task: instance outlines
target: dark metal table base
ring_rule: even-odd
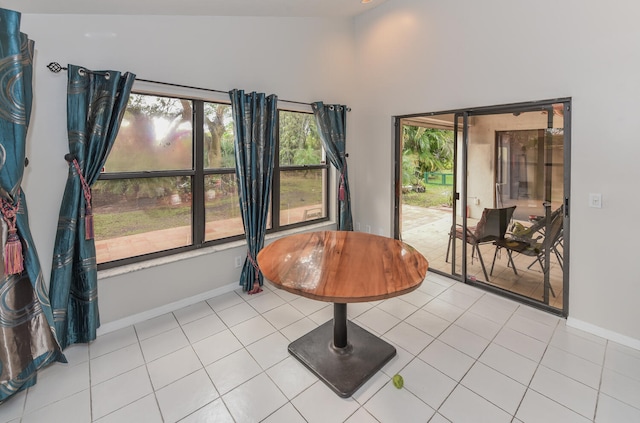
[[[396,354],[396,350],[393,346],[362,328],[346,319],[346,304],[338,304],[334,306],[334,319],[318,327],[290,344],[288,348],[290,353],[315,374],[337,394],[341,397],[349,397],[390,360]],[[346,345],[343,347],[335,347],[335,345]]]

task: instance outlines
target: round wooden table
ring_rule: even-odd
[[[278,288],[312,299],[334,303],[334,319],[320,326],[289,345],[289,352],[313,372],[341,397],[349,397],[397,353],[393,346],[347,319],[347,303],[382,300],[414,291],[423,281],[428,268],[428,261],[414,248],[398,240],[359,232],[339,231],[324,231],[297,234],[279,239],[262,249],[257,257],[258,265],[265,278]]]

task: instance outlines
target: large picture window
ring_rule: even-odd
[[[92,189],[97,261],[101,269],[204,247],[215,244],[244,239],[235,173],[234,136],[231,108],[229,104],[192,99],[132,93],[117,138],[98,181]],[[274,178],[268,231],[276,231],[309,224],[328,219],[328,168],[312,113],[280,110],[279,116],[278,151],[275,161]]]

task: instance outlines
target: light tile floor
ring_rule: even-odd
[[[287,344],[332,317],[332,305],[309,300],[267,286],[263,293],[249,297],[238,290],[100,337],[92,345],[74,345],[65,351],[69,364],[54,364],[40,373],[38,384],[0,405],[0,422],[72,422],[271,422],[275,423],[316,422],[323,423],[406,422],[514,422],[518,423],[541,422],[640,422],[640,352],[566,326],[563,319],[431,273],[419,289],[401,297],[373,303],[351,304],[348,308],[349,318],[395,345],[399,354],[350,398],[341,399],[287,353]],[[390,380],[397,372],[404,377],[404,389],[396,389]]]

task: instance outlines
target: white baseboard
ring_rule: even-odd
[[[239,288],[239,282],[235,282],[203,293],[174,302],[149,310],[101,325],[97,331],[97,336],[103,335],[107,333],[115,331],[167,313],[172,312],[207,299],[233,291]]]
[[[600,327],[568,316],[566,324],[571,327],[582,330],[601,337],[615,342],[622,345],[639,350],[640,350],[640,340],[606,329]]]

